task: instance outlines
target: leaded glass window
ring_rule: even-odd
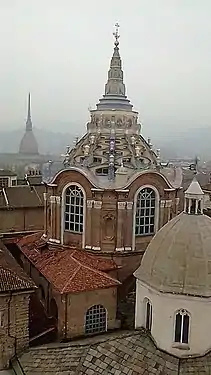
[[[181,310],[176,314],[175,323],[175,336],[174,341],[178,343],[181,343],[188,344],[189,334],[189,314],[185,311],[187,310]]]
[[[153,189],[149,188],[143,188],[138,194],[137,198],[136,207],[135,228],[135,235],[139,236],[140,235],[150,235],[155,233],[155,217],[156,201],[155,192]]]
[[[86,314],[85,325],[85,333],[88,334],[96,333],[105,332],[107,328],[107,318],[106,309],[101,305],[95,305],[93,306],[87,310]]]
[[[64,217],[65,223],[65,230],[73,232],[82,233],[83,231],[83,227],[84,205],[84,195],[82,191],[79,187],[75,185],[71,185],[66,189],[65,198],[65,213],[64,211],[65,219]]]

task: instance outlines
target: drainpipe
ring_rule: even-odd
[[[65,294],[65,339],[67,339],[67,294]]]

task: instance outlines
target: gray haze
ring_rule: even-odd
[[[0,72],[0,130],[20,128],[24,125],[26,114],[26,105],[28,90],[32,92],[32,116],[34,125],[38,128],[81,134],[85,131],[85,124],[88,118],[88,106],[93,107],[103,93],[109,64],[113,49],[113,25],[117,20],[120,24],[120,51],[122,58],[128,96],[140,114],[140,118],[144,126],[144,134],[162,134],[166,128],[168,133],[184,129],[201,127],[205,128],[211,126],[211,107],[210,103],[211,93],[211,0],[115,0],[100,1],[96,0],[1,0],[0,9],[0,49],[1,53]]]

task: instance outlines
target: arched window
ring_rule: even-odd
[[[155,191],[151,188],[148,187],[144,188],[138,193],[136,205],[135,227],[135,234],[136,236],[143,235],[150,235],[155,233],[155,218],[156,200]]]
[[[187,311],[185,310],[181,310],[176,314],[175,319],[175,334],[174,341],[177,343],[181,343],[188,344],[189,338],[189,325],[190,317]]]
[[[152,306],[151,302],[147,299],[145,301],[145,328],[150,331],[151,331],[152,323]]]
[[[71,185],[66,189],[65,198],[65,213],[64,211],[65,219],[64,217],[65,223],[65,230],[78,233],[82,233],[83,231],[83,227],[84,205],[84,195],[82,191],[79,187],[75,185]]]
[[[86,314],[85,323],[85,333],[88,334],[104,332],[107,330],[107,316],[106,309],[101,305],[95,305],[93,306],[87,310]]]

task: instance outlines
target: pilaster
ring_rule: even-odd
[[[179,210],[179,208],[180,198],[178,197],[176,198],[175,199],[175,215],[177,215]]]
[[[61,198],[60,196],[56,196],[56,219],[55,217],[56,221],[56,236],[55,236],[58,241],[61,242]]]
[[[117,203],[118,207],[117,224],[116,243],[116,251],[123,251],[124,249],[125,239],[125,235],[124,224],[126,221],[126,202],[119,202]]]
[[[172,201],[171,199],[167,200],[166,201],[166,222],[170,221],[171,217],[171,213]]]
[[[135,243],[133,244],[135,241],[135,237],[133,233],[133,203],[132,201],[130,202],[126,202],[126,219],[124,224],[125,240],[125,250],[128,251],[132,250],[132,247],[135,247]],[[134,241],[133,242],[133,237],[134,237]]]
[[[92,249],[95,250],[101,250],[101,215],[102,201],[93,201],[93,206],[94,204],[93,211],[93,218],[92,235]]]
[[[56,198],[58,197],[52,195],[51,197],[50,195],[50,203],[51,213],[50,230],[50,236],[49,241],[52,242],[61,242],[56,238],[57,222],[56,218],[57,208],[57,202]]]
[[[86,232],[85,244],[85,248],[87,249],[91,249],[92,247],[92,225],[93,217],[92,219],[93,212],[92,214],[93,204],[94,200],[87,200],[86,203],[87,204],[86,211],[86,229],[85,234]]]
[[[47,237],[47,193],[45,192],[43,193],[44,203],[44,232],[43,237]]]
[[[172,200],[161,200],[160,203],[160,219],[159,228],[160,228],[167,223],[170,219],[171,210],[172,204]]]

